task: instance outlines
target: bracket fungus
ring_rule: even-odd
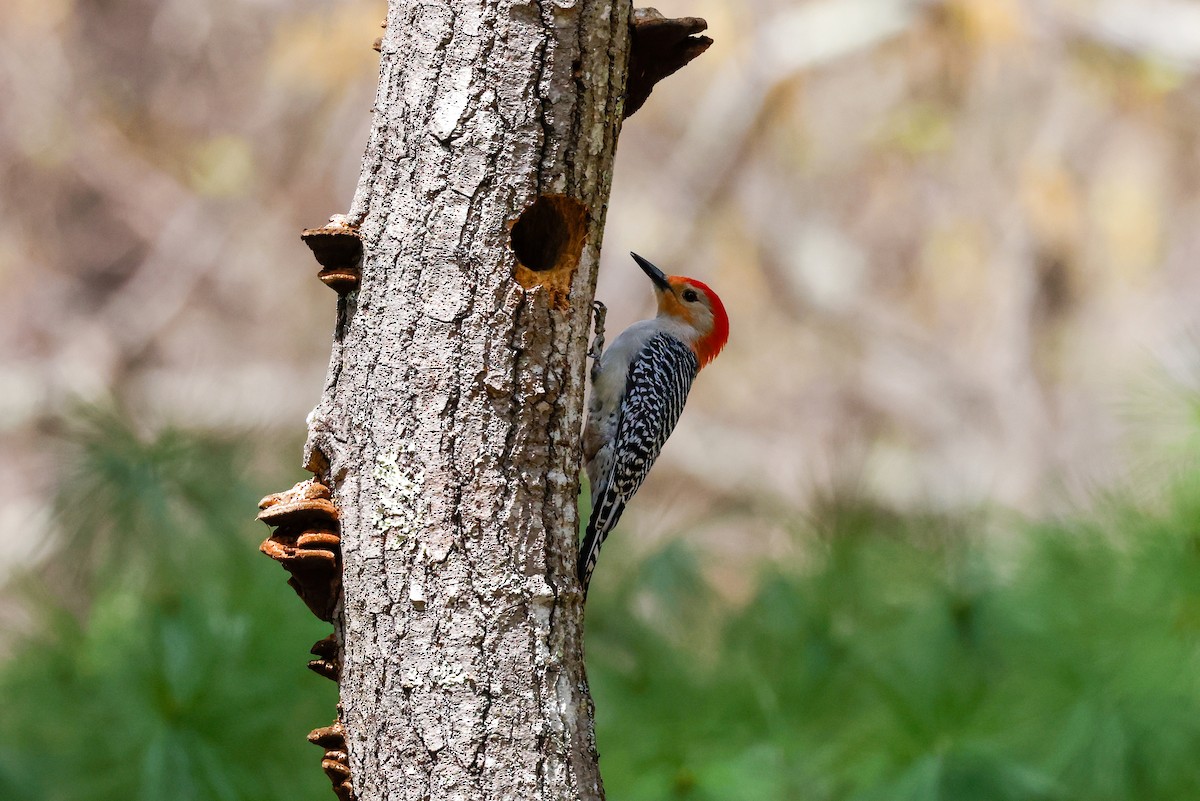
[[[693,17],[667,19],[655,8],[634,9],[631,21],[631,41],[624,115],[627,119],[642,107],[658,82],[681,69],[708,49],[714,41],[709,37],[695,35],[707,29],[707,23],[703,18]]]
[[[317,277],[341,296],[358,289],[360,283],[363,246],[357,227],[351,225],[345,215],[334,215],[328,224],[320,228],[307,229],[302,232],[302,239],[311,250],[321,267]]]
[[[308,741],[324,749],[322,768],[333,785],[333,789],[340,801],[351,801],[353,794],[344,730],[340,722],[334,722],[331,726],[314,729],[307,737]]]
[[[335,682],[339,681],[341,667],[340,646],[336,639],[335,635],[331,635],[315,643],[309,651],[318,658],[308,662],[307,667],[316,673]]]
[[[265,497],[260,503],[257,519],[274,528],[273,534],[260,545],[260,551],[283,565],[291,575],[288,582],[313,613],[322,620],[331,621],[340,591],[340,538],[338,534],[338,510],[331,500],[329,488],[315,480],[306,480],[286,491]]]

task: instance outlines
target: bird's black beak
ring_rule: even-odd
[[[660,269],[650,262],[637,254],[631,252],[630,254],[635,261],[652,281],[657,289],[663,291],[671,290],[670,284],[666,275]]]

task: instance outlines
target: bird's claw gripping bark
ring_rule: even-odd
[[[322,760],[322,768],[331,782],[335,793],[340,801],[352,801],[353,791],[344,731],[341,723],[335,721],[331,726],[315,729],[307,737],[308,741],[324,749],[325,753]]]
[[[594,335],[589,349],[586,355],[593,360],[590,374],[594,382],[599,367],[605,342],[605,323],[607,310],[606,305],[599,301],[593,301]]]
[[[257,518],[276,530],[260,546],[260,551],[283,565],[291,575],[288,582],[312,612],[322,620],[331,621],[340,591],[341,566],[337,508],[330,499],[330,489],[315,480],[299,482],[289,490],[262,498]]]

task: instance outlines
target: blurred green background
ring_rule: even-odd
[[[589,602],[587,649],[604,775],[610,798],[904,801],[1028,799],[1131,800],[1196,798],[1200,789],[1200,465],[1180,473],[1153,503],[1110,496],[1085,516],[1037,523],[995,513],[898,513],[861,498],[830,497],[786,521],[798,558],[755,569],[745,599],[733,604],[706,580],[700,559],[683,538],[641,559],[611,546]],[[320,799],[330,792],[303,734],[333,717],[334,686],[302,668],[304,648],[325,633],[253,545],[264,533],[248,520],[258,494],[281,479],[239,442],[171,429],[143,437],[119,417],[91,412],[71,429],[74,459],[56,505],[63,546],[7,591],[27,617],[5,642],[0,681],[0,797],[17,801],[131,799]]]
[[[716,43],[702,58],[662,85],[622,133],[599,288],[613,330],[651,311],[651,294],[625,255],[630,249],[718,288],[734,320],[731,346],[696,385],[680,427],[605,553],[589,603],[587,644],[603,772],[613,800],[753,800],[1200,799],[1200,631],[1200,225],[1200,3],[1185,0],[663,0],[664,14],[706,16]],[[259,496],[295,482],[304,418],[322,388],[334,305],[297,233],[345,210],[357,177],[375,86],[381,0],[7,0],[0,32],[0,487],[0,800],[330,798],[305,732],[333,719],[334,686],[303,669],[304,650],[328,631],[303,613],[279,569],[255,551],[266,530],[250,521]]]

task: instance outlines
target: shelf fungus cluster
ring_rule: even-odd
[[[315,479],[299,482],[291,489],[262,498],[257,519],[272,527],[274,532],[260,545],[261,552],[278,562],[291,574],[288,582],[311,612],[323,621],[333,622],[341,592],[341,562],[339,512],[326,485]],[[301,237],[320,265],[319,279],[342,297],[357,290],[360,284],[363,255],[363,246],[358,230],[345,215],[334,215],[324,227],[303,230]],[[344,736],[340,724],[315,730],[308,739],[326,748],[321,767],[332,782],[335,793],[341,801],[352,801],[352,789]],[[335,633],[315,643],[309,652],[315,657],[306,666],[316,673],[337,683],[341,678],[341,644]],[[314,470],[328,466],[316,464]]]
[[[323,621],[331,622],[340,591],[340,539],[338,531],[338,510],[331,500],[329,488],[314,479],[299,483],[289,490],[268,496],[261,501],[257,519],[274,528],[273,534],[259,546],[262,552],[282,565],[292,575],[288,582],[312,612]]]
[[[344,733],[341,723],[335,722],[331,726],[315,729],[308,734],[308,741],[324,749],[322,768],[332,783],[334,792],[340,801],[352,801],[353,793]]]
[[[313,479],[300,482],[288,490],[265,497],[260,503],[258,519],[275,529],[259,548],[262,552],[282,565],[291,575],[288,582],[312,613],[328,623],[333,620],[341,589],[339,514],[328,487]],[[340,801],[352,801],[352,791],[344,735],[339,723],[330,727],[314,730],[307,739],[327,749],[321,764]],[[334,633],[312,645],[311,652],[316,658],[308,662],[309,669],[335,682],[339,680],[341,669],[341,646]]]
[[[357,228],[349,223],[344,214],[331,217],[330,222],[323,227],[304,230],[301,235],[304,242],[312,251],[321,268],[317,277],[341,296],[358,289],[360,283],[363,252],[362,242]]]
[[[335,635],[331,634],[313,645],[309,652],[318,658],[308,661],[307,667],[314,672],[335,682],[339,682],[341,669],[340,646]]]

